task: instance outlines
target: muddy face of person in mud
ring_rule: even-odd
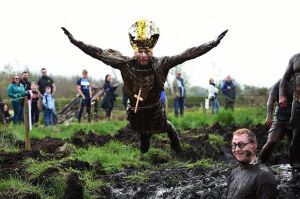
[[[257,145],[255,136],[251,131],[247,129],[248,130],[240,131],[239,130],[234,133],[231,145],[232,147],[232,152],[236,159],[242,164],[248,164],[256,159],[256,151]],[[251,132],[251,134],[249,137],[249,132]],[[253,134],[254,136],[251,135]]]
[[[151,59],[153,55],[152,51],[148,49],[141,48],[140,47],[136,53],[135,51],[135,56],[137,61],[140,65],[145,66],[149,64]]]

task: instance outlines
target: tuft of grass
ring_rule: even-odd
[[[90,164],[94,163],[99,162],[103,165],[105,171],[109,173],[113,172],[122,171],[126,167],[132,167],[137,168],[148,164],[144,161],[140,161],[140,153],[138,149],[135,149],[123,143],[115,141],[112,141],[101,147],[90,146],[86,149],[81,148],[76,150],[72,155],[72,158],[76,158],[83,161],[89,162]]]
[[[51,167],[58,167],[60,163],[61,162],[57,160],[39,161],[30,158],[25,160],[25,164],[27,165],[26,170],[27,173],[30,174],[30,179],[33,179],[39,176],[42,172]]]
[[[0,125],[0,149],[3,148],[13,148],[15,146],[18,139],[18,136],[17,136],[13,127],[4,125]]]
[[[225,142],[222,136],[221,136],[217,134],[209,134],[208,137],[208,141],[209,143],[213,148],[214,149],[218,152],[220,151],[221,145],[222,147],[225,143]]]
[[[65,185],[65,179],[63,175],[60,175],[59,174],[51,176],[48,180],[50,186],[48,187],[47,192],[50,195],[56,198],[61,198],[63,194]]]
[[[234,112],[230,110],[221,110],[219,113],[214,115],[215,124],[217,122],[224,126],[229,126],[235,124],[235,121]]]
[[[80,178],[84,183],[84,198],[88,199],[92,199],[97,198],[97,189],[98,191],[100,187],[104,185],[104,182],[100,179],[96,179],[95,177],[95,173],[92,169],[92,171],[86,171],[80,174]]]
[[[42,187],[38,186],[34,186],[28,182],[22,180],[17,178],[12,177],[8,179],[0,179],[0,197],[4,195],[6,192],[13,191],[13,193],[17,194],[20,193],[31,193],[33,192],[38,194],[41,198],[46,199],[53,199],[56,197],[52,197],[46,194]]]

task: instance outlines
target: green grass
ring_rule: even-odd
[[[31,175],[30,176],[31,179],[38,177],[42,172],[51,167],[58,167],[60,163],[60,161],[56,160],[40,161],[29,158],[25,160],[26,168],[26,172]]]
[[[177,129],[181,129],[200,128],[204,126],[210,126],[215,123],[219,123],[224,126],[232,125],[241,126],[251,126],[259,124],[263,124],[266,114],[264,108],[237,108],[233,111],[229,110],[221,109],[219,113],[213,115],[209,112],[205,112],[197,110],[191,111],[190,110],[185,112],[184,117],[175,117],[173,112],[168,113],[168,118]]]
[[[107,144],[101,147],[90,146],[86,149],[81,148],[74,151],[72,158],[76,158],[83,161],[89,162],[90,164],[94,163],[99,162],[104,166],[105,171],[109,173],[123,170],[125,166],[126,167],[132,167],[136,168],[147,165],[148,163],[140,160],[140,151],[137,149],[131,147],[120,142],[112,141]]]
[[[97,189],[98,191],[100,187],[104,185],[104,182],[100,179],[95,179],[95,175],[94,171],[85,171],[79,175],[81,180],[83,181],[84,187],[84,198],[87,199],[93,199],[97,198]]]
[[[23,181],[20,179],[11,177],[11,178],[6,180],[2,179],[0,179],[0,196],[6,192],[7,191],[14,191],[12,192],[16,194],[19,193],[32,193],[30,192],[38,193],[42,199],[54,199],[57,197],[51,197],[47,195],[42,187],[38,186],[34,186],[28,182]]]
[[[222,136],[215,134],[209,134],[208,137],[209,144],[217,151],[220,151],[221,145],[222,147],[225,143],[225,142]]]
[[[125,121],[100,121],[98,122],[93,122],[88,124],[84,124],[72,123],[68,125],[64,124],[47,127],[42,126],[40,127],[33,127],[32,131],[30,131],[30,137],[32,138],[41,139],[45,137],[50,137],[54,138],[67,139],[71,138],[73,135],[81,129],[85,131],[86,132],[90,131],[90,130],[100,134],[109,134],[113,135],[114,134],[120,129],[126,126],[127,122]],[[18,126],[14,126],[14,131],[17,136],[17,138],[24,141],[25,137],[24,132],[24,126],[20,125],[16,125]]]

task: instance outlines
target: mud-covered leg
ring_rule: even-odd
[[[300,117],[300,103],[298,102],[294,102],[293,104],[291,120],[291,124],[293,129],[293,138],[290,149],[290,163],[293,168],[300,169],[300,152],[299,154],[300,148],[300,121],[299,123]]]
[[[170,143],[171,149],[178,153],[182,152],[181,151],[181,148],[179,138],[174,127],[173,126],[168,120],[167,122],[167,126],[166,131],[170,140]]]
[[[151,134],[150,136],[149,132],[145,131],[144,132],[140,132],[140,149],[142,154],[146,153],[146,151],[147,153],[150,147],[150,142]]]

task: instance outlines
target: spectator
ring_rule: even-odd
[[[175,80],[174,80],[172,85],[173,91],[174,105],[175,117],[181,116],[182,117],[184,113],[184,101],[186,94],[184,85],[184,81],[182,77],[181,76],[181,72],[177,71]]]
[[[81,98],[80,101],[80,109],[78,115],[78,121],[80,124],[83,111],[83,108],[86,107],[86,111],[88,116],[88,122],[92,121],[91,120],[91,104],[92,92],[88,78],[88,72],[87,70],[83,70],[82,72],[82,76],[77,82],[77,91]]]
[[[39,103],[38,103],[40,95],[39,91],[37,90],[37,86],[35,82],[32,82],[31,85],[31,116],[32,124],[37,124],[39,120]]]
[[[229,74],[223,82],[222,88],[222,92],[224,96],[225,104],[225,109],[229,109],[234,110],[234,106],[235,102],[236,94],[235,86]]]
[[[45,126],[53,125],[53,118],[55,107],[55,102],[53,97],[51,93],[51,88],[50,86],[46,86],[42,101],[44,114],[44,120]]]
[[[213,114],[215,113],[214,111],[216,108],[216,112],[217,114],[219,111],[219,104],[217,99],[218,89],[217,87],[216,89],[216,86],[214,82],[214,79],[211,78],[209,81],[208,93],[208,97],[211,108],[212,115]]]
[[[94,113],[94,116],[95,118],[98,117],[98,110],[99,98],[100,98],[99,96],[95,97],[93,97],[98,91],[98,87],[93,83],[91,87],[92,91],[92,96],[93,102],[91,104],[95,103],[94,104],[94,110],[93,108]]]
[[[31,89],[31,82],[29,80],[29,76],[28,72],[24,71],[22,74],[22,80],[21,78],[20,83],[24,85],[25,91],[27,91]]]
[[[108,73],[105,77],[105,82],[103,87],[105,95],[103,99],[101,107],[105,110],[106,114],[106,119],[110,120],[111,116],[111,112],[114,106],[114,102],[116,101],[116,96],[115,91],[117,87],[117,86],[112,87],[110,84],[112,80],[112,76],[109,74]]]
[[[48,76],[47,75],[47,70],[44,68],[42,68],[41,71],[42,76],[39,79],[37,83],[38,87],[38,89],[41,95],[44,95],[45,91],[45,89],[48,85],[51,89],[51,92],[52,96],[55,94],[56,88],[55,84],[53,80],[53,79]]]
[[[22,105],[22,97],[25,93],[25,89],[23,84],[20,83],[20,78],[18,75],[14,75],[12,82],[9,84],[8,89],[8,97],[10,98],[13,108],[14,112],[14,116],[13,120],[14,124],[18,124],[22,122],[23,122],[24,115],[23,117],[24,109]]]
[[[165,108],[166,97],[165,92],[166,91],[162,90],[160,96],[160,100],[164,108]]]
[[[3,111],[4,105],[1,95],[0,97],[0,124],[4,124],[4,114],[3,116],[4,112]]]
[[[3,112],[4,122],[6,125],[10,125],[9,124],[13,119],[13,118],[9,112],[9,108],[7,104],[4,104],[3,108]]]
[[[257,144],[256,137],[254,133],[247,129],[243,128],[238,130],[233,133],[232,146],[232,152],[236,159],[240,164],[240,166],[234,169],[231,173],[229,177],[228,182],[227,199],[274,199],[277,197],[276,182],[275,178],[273,174],[268,167],[267,168],[264,164],[258,163],[256,156]]]

